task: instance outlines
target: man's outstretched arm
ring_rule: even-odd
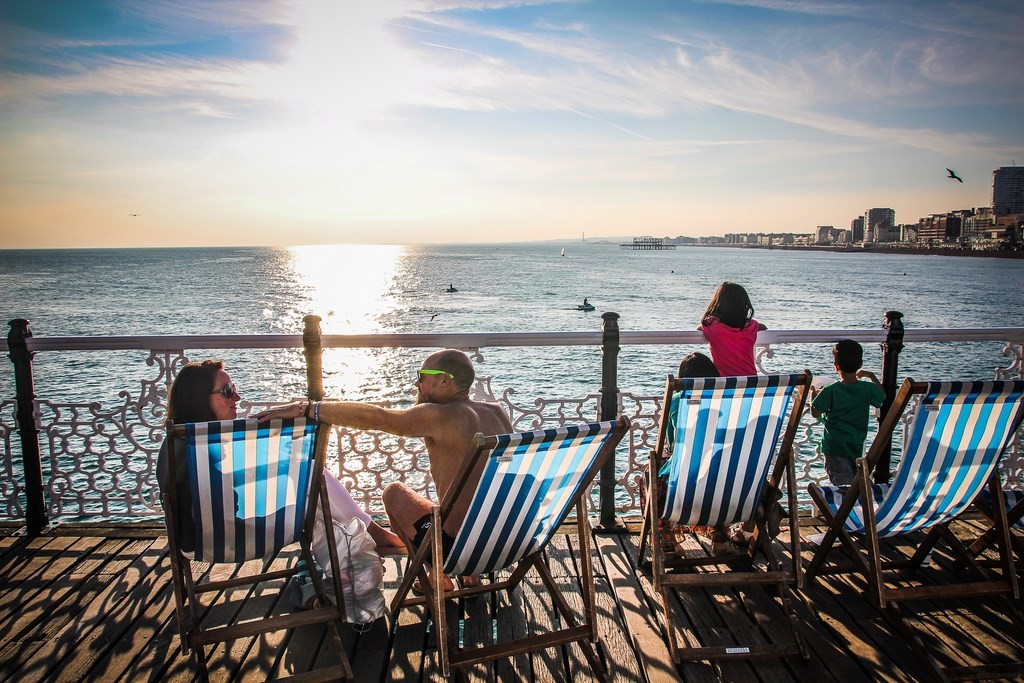
[[[400,436],[431,437],[439,422],[438,406],[433,404],[420,404],[407,409],[390,409],[363,402],[339,401],[308,402],[303,401],[265,410],[254,416],[261,421],[278,418],[314,417],[323,422],[351,427],[358,429],[383,431]]]

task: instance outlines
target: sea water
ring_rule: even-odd
[[[349,245],[255,248],[41,250],[0,251],[0,315],[3,321],[27,317],[36,336],[99,335],[301,334],[305,314],[321,315],[324,334],[598,331],[603,311],[617,312],[621,330],[694,330],[717,286],[726,279],[743,284],[751,297],[757,319],[772,329],[878,329],[887,310],[902,311],[906,328],[1024,326],[1024,269],[1021,261],[1009,259],[694,247],[644,252],[621,250],[617,244],[566,241],[540,244],[393,246]],[[600,387],[600,352],[596,347],[483,349],[480,370],[498,390],[511,387],[518,399],[581,397]],[[154,372],[144,352],[96,352],[37,353],[35,375],[39,398],[57,401],[118,401],[125,391],[134,396]],[[399,405],[411,402],[413,371],[429,349],[327,350],[323,359],[327,395],[354,400],[387,400]],[[300,350],[254,350],[188,351],[191,361],[210,356],[223,358],[246,399],[260,401],[284,400],[304,393],[304,361]],[[1000,343],[909,344],[901,358],[901,378],[991,378],[996,367],[1008,365]],[[658,395],[682,354],[707,347],[623,347],[619,359],[619,388],[640,395]],[[815,374],[832,375],[828,344],[785,345],[765,366],[770,372],[810,368]],[[13,398],[12,365],[0,362],[0,401]],[[877,345],[866,345],[866,367],[879,372],[881,356]],[[585,296],[597,309],[591,313],[575,309]]]
[[[1007,259],[692,247],[652,252],[623,251],[615,244],[566,242],[542,244],[89,250],[0,251],[0,315],[4,321],[26,317],[35,336],[301,334],[305,314],[321,315],[324,334],[600,331],[602,312],[615,311],[622,331],[694,330],[717,286],[726,279],[745,285],[759,320],[774,330],[879,329],[887,310],[901,311],[907,328],[1024,327],[1024,279],[1021,261]],[[161,360],[144,351],[48,351],[37,353],[33,362],[36,395],[43,403],[44,422],[77,413],[83,422],[116,422],[119,412],[136,415],[135,404],[148,388],[162,389]],[[476,367],[496,395],[521,408],[536,408],[535,399],[580,399],[597,394],[601,383],[601,351],[596,347],[480,348]],[[412,404],[414,371],[431,349],[326,349],[322,360],[327,397],[385,402],[401,408]],[[301,349],[185,349],[188,359],[222,358],[243,396],[242,411],[305,394],[305,363]],[[996,368],[1012,365],[1001,342],[969,343],[908,343],[900,358],[900,379],[993,378]],[[618,361],[618,388],[636,397],[659,396],[683,354],[708,348],[700,346],[622,346]],[[828,343],[776,345],[763,367],[771,373],[811,369],[820,380],[834,379]],[[14,368],[5,358],[0,361],[0,435],[18,452],[13,422]],[[83,470],[98,470],[93,453],[114,448],[76,436],[54,445]],[[881,353],[878,344],[865,344],[865,367],[880,374]],[[155,427],[134,435],[143,442],[160,441],[159,415],[150,415]],[[585,297],[596,307],[590,312],[576,310]],[[808,442],[817,444],[821,430],[814,426]],[[626,490],[618,490],[619,502],[628,504]],[[596,411],[597,400],[590,398],[586,409]],[[102,428],[91,439],[104,439]]]

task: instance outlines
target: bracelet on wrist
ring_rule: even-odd
[[[313,416],[314,421],[319,422],[319,413],[321,404],[320,400],[315,403],[314,412],[314,418]]]

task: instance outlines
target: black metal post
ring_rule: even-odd
[[[303,343],[306,362],[307,386],[307,397],[314,401],[320,401],[324,399],[322,364],[322,346],[320,322],[322,317],[314,315],[308,315],[303,318],[304,322]]]
[[[886,340],[881,345],[883,354],[882,365],[882,386],[885,393],[885,398],[880,410],[878,420],[880,424],[884,419],[894,400],[898,387],[898,378],[899,355],[903,348],[904,328],[902,320],[903,314],[897,311],[886,311],[883,327],[888,330]],[[889,483],[891,476],[891,450],[892,440],[890,435],[875,468],[874,475],[875,483]]]
[[[600,390],[601,398],[599,420],[615,420],[618,416],[617,356],[620,350],[618,321],[620,317],[616,312],[604,312],[602,316],[602,385]],[[615,491],[617,483],[614,456],[601,470],[599,483],[600,499],[600,521],[595,530],[606,532],[620,532],[626,529],[617,519],[615,513]]]
[[[27,319],[17,319],[9,321],[10,330],[7,337],[9,356],[14,366],[16,394],[16,417],[21,444],[25,480],[26,502],[26,526],[29,535],[36,536],[48,526],[48,518],[44,496],[39,438],[34,415],[34,404],[35,398],[32,365],[33,353],[28,350],[26,340],[33,336]]]

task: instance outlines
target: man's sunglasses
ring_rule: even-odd
[[[447,371],[431,369],[421,369],[417,371],[417,377],[416,379],[417,383],[423,380],[425,376],[432,375],[445,375],[454,379],[453,375]]]
[[[233,383],[229,383],[220,388],[209,393],[214,394],[219,394],[228,399],[232,398],[236,395],[237,391],[236,385]]]

